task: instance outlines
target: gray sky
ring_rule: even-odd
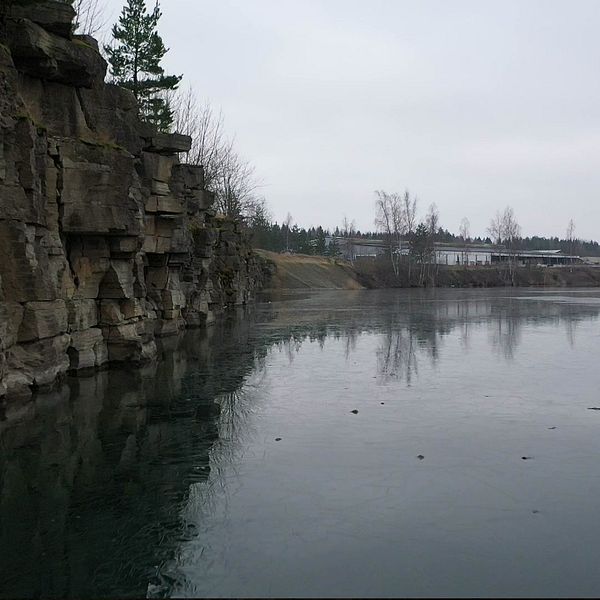
[[[281,222],[289,210],[298,225],[340,226],[344,214],[362,230],[373,229],[374,189],[415,192],[422,216],[431,202],[438,204],[442,226],[456,232],[463,216],[470,218],[472,235],[483,234],[495,210],[512,204],[525,235],[564,235],[569,218],[575,219],[577,237],[600,239],[600,0],[370,0],[162,0],[161,36],[170,50],[164,62],[168,71],[183,75],[200,97],[223,109],[228,132],[235,135],[239,152],[253,163],[265,184],[263,191],[274,217]],[[114,19],[120,11],[122,0],[108,0]]]

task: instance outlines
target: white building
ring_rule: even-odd
[[[493,262],[492,258],[495,247],[488,245],[454,245],[435,243],[435,258],[434,262],[438,264],[453,265],[489,265]]]

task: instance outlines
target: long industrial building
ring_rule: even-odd
[[[578,256],[564,254],[559,250],[510,250],[501,245],[483,244],[459,244],[435,243],[431,259],[433,263],[451,266],[463,265],[468,266],[482,266],[511,261],[522,266],[546,266],[567,265],[581,263],[582,259]],[[332,237],[326,238],[326,246],[335,243],[344,257],[350,260],[365,257],[374,257],[387,252],[388,246],[384,240],[343,237]],[[407,256],[411,250],[409,242],[403,242],[400,248],[395,251]]]

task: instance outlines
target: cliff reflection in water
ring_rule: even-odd
[[[318,343],[326,360],[329,340],[344,340],[347,359],[352,355],[358,338],[364,334],[377,335],[377,376],[380,381],[399,380],[410,386],[424,358],[435,364],[446,336],[458,332],[466,353],[473,328],[487,327],[489,344],[506,360],[514,360],[524,329],[542,324],[563,327],[571,345],[576,342],[577,322],[599,318],[600,304],[584,298],[580,303],[551,301],[542,296],[527,299],[486,294],[429,292],[399,293],[391,292],[320,293],[261,306],[205,333],[189,333],[184,339],[167,341],[160,362],[141,369],[109,370],[88,378],[70,379],[59,391],[38,397],[32,404],[11,410],[0,426],[0,563],[3,567],[0,596],[145,596],[151,588],[165,593],[177,582],[176,568],[180,546],[197,533],[194,525],[185,516],[191,494],[205,503],[210,502],[209,472],[213,469],[210,485],[228,486],[218,475],[222,461],[234,462],[237,443],[252,429],[252,413],[260,396],[261,379],[271,347],[286,352],[291,362],[306,341]],[[247,381],[252,376],[255,393],[249,395]],[[196,484],[205,485],[200,496]]]
[[[0,562],[3,574],[0,587],[2,597],[129,595],[144,596],[162,563],[173,558],[178,543],[195,533],[179,516],[192,485],[206,480],[210,471],[209,454],[219,434],[219,412],[224,423],[232,423],[234,394],[253,367],[253,355],[247,352],[247,328],[237,323],[212,330],[210,336],[190,333],[176,349],[166,347],[161,362],[141,369],[103,371],[90,378],[71,379],[57,392],[44,395],[0,424]]]

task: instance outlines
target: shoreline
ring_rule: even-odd
[[[269,264],[270,277],[261,291],[307,289],[373,289],[454,288],[537,287],[582,287],[595,288],[600,287],[600,267],[585,265],[542,267],[517,267],[511,275],[505,266],[458,266],[430,265],[422,284],[418,284],[416,272],[418,265],[413,265],[410,274],[406,265],[402,265],[397,278],[386,260],[361,259],[351,262],[338,258],[297,254],[280,254],[259,249],[254,251]]]

